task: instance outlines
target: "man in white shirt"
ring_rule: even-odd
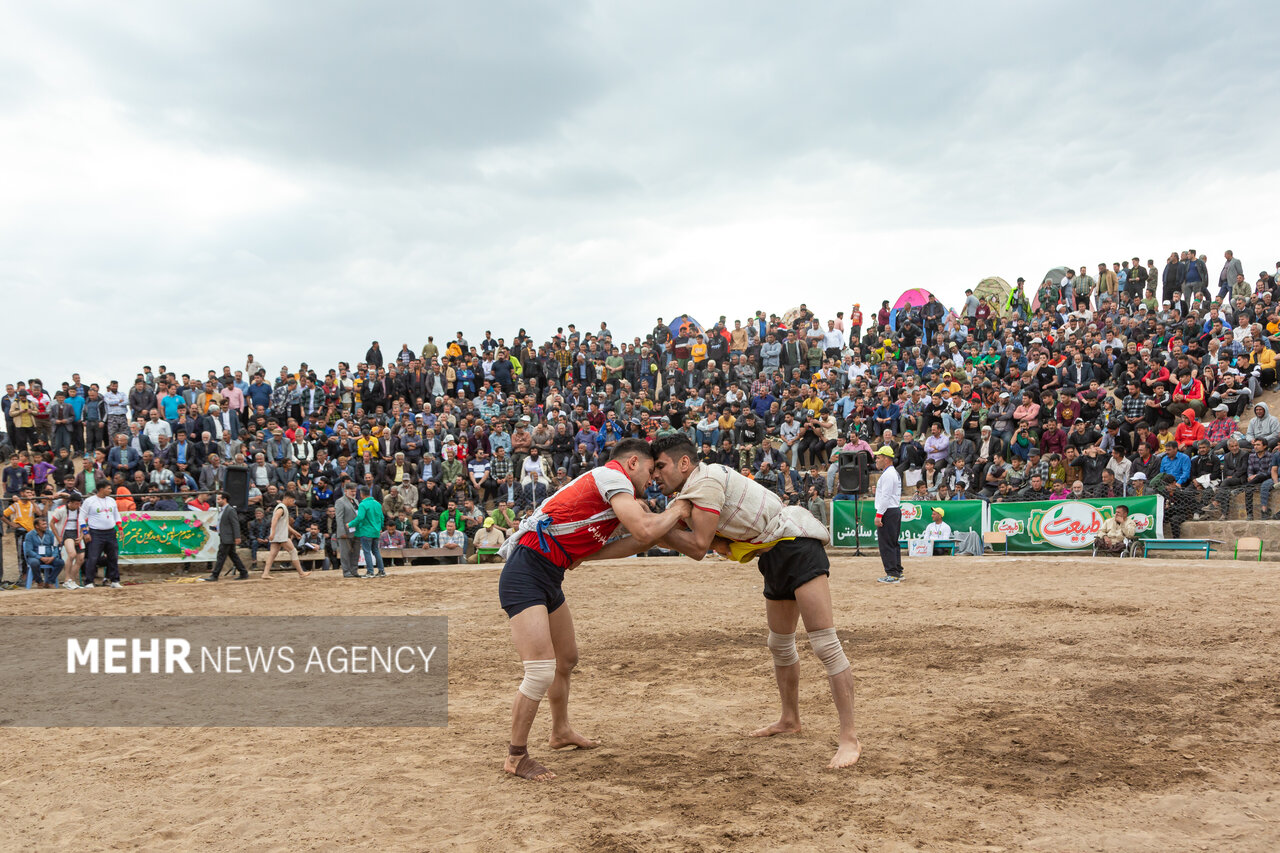
[[[78,523],[87,549],[84,566],[85,588],[94,588],[99,557],[106,558],[105,576],[111,588],[121,589],[118,561],[119,550],[116,529],[123,524],[116,502],[109,494],[111,482],[104,478],[96,482],[95,494],[84,500],[79,510]]]
[[[875,453],[875,463],[881,474],[875,488],[874,502],[878,544],[879,551],[886,574],[878,581],[890,584],[900,583],[903,575],[899,540],[901,529],[901,478],[894,466],[894,452],[891,446],[883,446]]]
[[[154,447],[159,445],[159,437],[163,435],[172,439],[172,430],[170,424],[159,417],[159,407],[150,410],[150,419],[143,428],[143,432]]]
[[[944,520],[945,512],[942,507],[935,507],[932,511],[932,521],[924,530],[922,538],[929,543],[932,551],[932,543],[939,540],[947,540],[953,538],[952,530]]]
[[[835,360],[840,358],[844,343],[844,336],[842,331],[836,328],[835,320],[828,320],[828,329],[823,336],[824,356]]]

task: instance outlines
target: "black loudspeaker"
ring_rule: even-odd
[[[838,484],[842,493],[860,495],[867,491],[868,483],[866,454],[862,452],[858,452],[851,454],[841,454],[838,470]]]
[[[242,512],[248,510],[249,483],[247,467],[242,465],[230,465],[226,467],[224,486],[224,490],[227,494],[229,503]]]

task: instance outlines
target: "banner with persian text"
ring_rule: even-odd
[[[1163,496],[1153,495],[1139,497],[1029,502],[995,503],[990,506],[990,530],[1007,533],[1009,552],[1047,552],[1091,548],[1105,520],[1112,516],[1117,505],[1126,505],[1140,539],[1159,539],[1163,528]]]
[[[957,501],[902,501],[901,506],[902,520],[900,536],[904,539],[919,538],[930,521],[933,508],[940,507],[944,509],[946,522],[954,533],[973,531],[980,536],[984,528],[984,502],[980,500],[961,500]],[[877,547],[874,502],[869,500],[858,501],[856,509],[857,533],[855,534],[855,501],[832,501],[831,518],[832,544],[837,547],[854,547],[856,534],[862,546]]]
[[[215,509],[200,511],[158,511],[154,512],[134,511],[122,512],[123,526],[118,535],[120,562],[128,564],[213,561],[216,556],[219,542],[216,528],[219,512]]]

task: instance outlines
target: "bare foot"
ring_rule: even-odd
[[[503,768],[504,772],[523,778],[538,781],[549,781],[556,778],[556,774],[539,764],[526,753],[518,756],[507,755]]]
[[[272,579],[270,575],[269,574],[264,572],[261,576],[261,579]]]
[[[552,733],[549,742],[550,749],[560,749],[572,746],[581,749],[590,749],[598,746],[598,742],[585,737],[570,729],[563,733]]]
[[[769,726],[756,730],[749,735],[752,737],[770,737],[782,734],[797,734],[801,732],[801,725],[797,722],[789,722],[781,720]]]
[[[311,575],[311,571],[303,571],[299,570],[298,573],[299,577],[303,578],[307,578]]]
[[[857,763],[861,752],[861,742],[855,737],[851,744],[841,743],[836,753],[828,765],[829,769],[837,769],[851,766]]]

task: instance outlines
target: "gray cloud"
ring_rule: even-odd
[[[1247,211],[1275,181],[1272,129],[1280,84],[1271,44],[1280,12],[1267,3],[1167,3],[1157,9],[1104,3],[830,4],[531,3],[430,5],[383,2],[374,4],[30,5],[13,11],[30,48],[0,73],[0,126],[29,172],[51,184],[18,209],[0,209],[0,281],[23,311],[40,311],[49,298],[127,329],[101,366],[123,374],[144,358],[192,370],[254,352],[273,361],[328,363],[362,353],[369,337],[419,346],[428,333],[526,328],[542,336],[569,320],[641,334],[658,314],[780,309],[802,299],[831,308],[879,293],[888,252],[908,251],[911,271],[954,270],[956,284],[994,272],[1036,275],[1070,252],[1164,254],[1170,245],[1241,233]],[[46,337],[33,324],[4,373],[85,368],[80,351],[38,352]],[[101,187],[119,171],[147,186]],[[122,163],[135,147],[157,164]],[[104,116],[86,102],[111,104]]]

